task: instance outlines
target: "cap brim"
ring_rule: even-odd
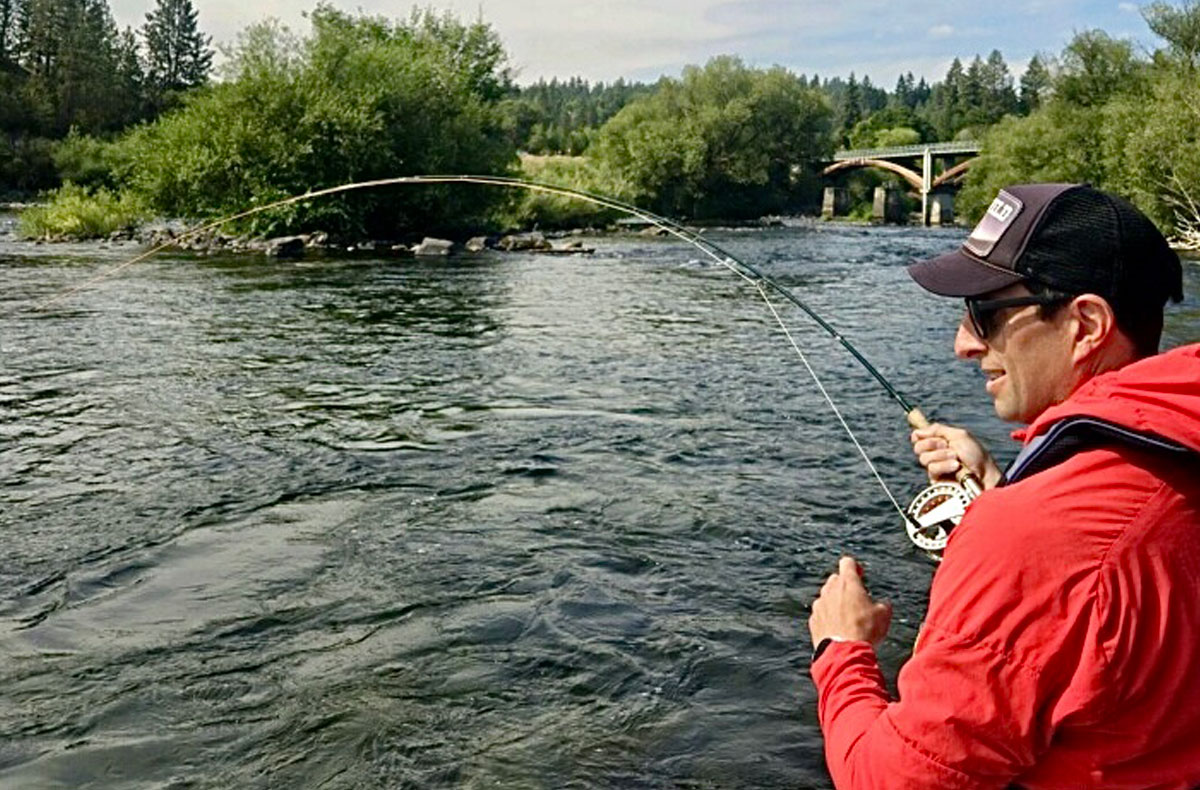
[[[943,296],[968,297],[984,294],[1024,280],[1022,275],[980,262],[964,253],[960,249],[935,258],[916,262],[907,267],[908,274],[923,288],[935,294]]]

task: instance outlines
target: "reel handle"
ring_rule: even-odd
[[[980,495],[983,491],[983,486],[979,478],[964,466],[961,466],[956,475],[956,480],[968,493],[972,499]],[[918,429],[929,427],[930,423],[928,419],[918,407],[913,407],[906,415],[908,422],[913,428]]]

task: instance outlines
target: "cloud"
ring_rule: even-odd
[[[1138,13],[1140,10],[1138,6],[1134,3],[1126,2],[1122,2],[1118,4],[1118,8],[1122,11],[1130,13]]]
[[[700,64],[717,55],[734,53],[753,66],[783,65],[798,73],[846,76],[852,71],[880,85],[891,85],[899,74],[909,70],[934,82],[946,73],[941,64],[999,49],[1010,63],[1024,61],[1036,51],[1058,51],[1077,30],[1096,27],[1124,35],[1132,17],[1118,0],[1016,0],[1015,4],[978,4],[965,16],[960,0],[923,0],[920,14],[913,13],[911,5],[887,0],[661,0],[594,0],[590,2],[564,2],[560,0],[422,0],[419,4],[469,20],[482,16],[498,33],[523,84],[542,78],[580,76],[591,81],[625,79],[652,80],[663,74],[676,76],[686,64]],[[310,29],[301,13],[314,9],[318,0],[194,0],[201,28],[217,43],[232,43],[243,28],[273,15],[301,36]],[[392,17],[406,17],[410,3],[393,0],[329,0],[336,8]],[[118,25],[139,27],[155,0],[109,0]]]

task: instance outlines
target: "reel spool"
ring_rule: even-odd
[[[945,548],[950,532],[961,520],[973,497],[969,491],[960,484],[949,482],[931,484],[916,496],[906,511],[909,518],[905,524],[908,536],[915,545],[940,561],[940,553]]]

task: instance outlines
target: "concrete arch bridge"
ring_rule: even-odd
[[[897,174],[921,196],[924,224],[940,224],[953,221],[953,192],[981,150],[976,141],[956,141],[886,148],[841,150],[835,153],[832,162],[821,173],[822,177],[868,166]],[[846,192],[835,187],[826,187],[821,215],[831,217],[845,210],[847,199]],[[880,219],[889,219],[899,202],[899,195],[891,196],[884,187],[876,189],[874,215]],[[935,162],[946,162],[947,166],[935,175]]]

